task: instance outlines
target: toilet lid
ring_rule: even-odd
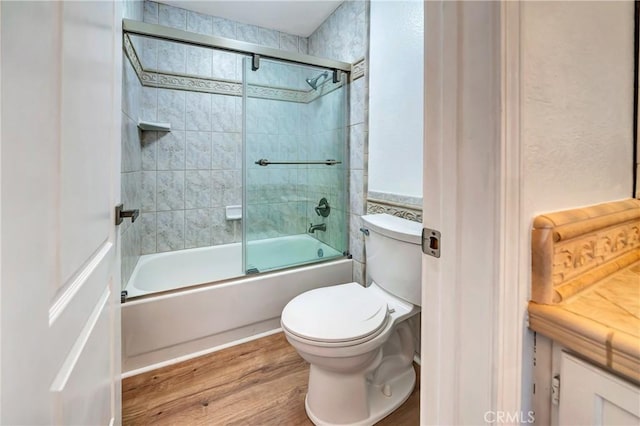
[[[386,302],[373,294],[357,283],[350,283],[341,285],[315,289],[304,293],[296,297],[287,304],[283,310],[281,319],[283,327],[292,333],[306,339],[324,342],[345,342],[359,339],[375,333],[385,325],[388,312]]]

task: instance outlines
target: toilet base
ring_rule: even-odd
[[[367,384],[367,392],[369,400],[369,416],[364,419],[348,423],[351,426],[370,426],[392,413],[409,398],[414,388],[416,381],[415,371],[412,364],[407,370],[387,382],[385,388],[391,391],[391,396],[385,396],[382,386]],[[339,424],[326,422],[312,412],[307,401],[308,395],[305,395],[305,409],[308,417],[315,425],[322,426],[342,426]]]

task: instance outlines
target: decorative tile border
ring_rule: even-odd
[[[414,206],[396,203],[390,201],[368,198],[367,201],[367,214],[375,214],[384,213],[421,223],[422,221],[422,210]]]
[[[403,205],[415,210],[422,210],[422,205],[423,201],[422,197],[417,197],[397,194],[384,192],[372,191],[368,191],[368,198],[394,203],[396,205]]]
[[[311,100],[310,92],[316,92],[312,90],[309,92],[264,86],[252,85],[248,85],[248,96],[256,98],[279,100],[289,101],[301,103],[309,103]],[[241,83],[239,87],[242,87]]]
[[[242,96],[242,84],[236,82],[221,80],[206,79],[183,75],[173,74],[168,74],[157,72],[143,71],[139,77],[144,87],[145,86],[192,91],[220,94],[236,96]]]
[[[351,73],[351,81],[354,81],[364,76],[365,74],[366,67],[366,63],[364,58],[363,58],[356,62],[357,63],[352,64]]]
[[[556,304],[564,301],[592,285],[600,279],[640,259],[640,200],[629,199],[539,215],[534,219],[531,239],[532,261],[532,301],[544,304]]]
[[[143,68],[128,34],[123,34],[123,47],[125,51],[126,55],[129,59],[133,67],[141,81],[140,75],[144,72]]]
[[[151,69],[144,69],[139,59],[129,35],[125,34],[122,39],[125,52],[138,76],[143,86],[201,92],[234,96],[242,96],[242,83],[237,81],[204,78],[191,75],[177,73],[171,74],[164,73]],[[333,85],[327,90],[312,90],[306,91],[264,86],[252,85],[248,87],[248,95],[255,98],[279,100],[301,103],[309,103],[320,97],[339,89],[344,84]],[[364,58],[352,66],[351,82],[364,76],[365,65]]]

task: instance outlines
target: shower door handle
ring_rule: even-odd
[[[322,165],[333,165],[342,164],[342,162],[337,160],[332,159],[312,161],[270,161],[267,159],[260,159],[254,163],[261,166],[276,165],[315,165],[313,164]]]

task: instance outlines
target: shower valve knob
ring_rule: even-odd
[[[318,206],[314,208],[316,213],[318,216],[327,217],[329,216],[331,210],[328,202],[326,198],[323,197],[319,202]]]

